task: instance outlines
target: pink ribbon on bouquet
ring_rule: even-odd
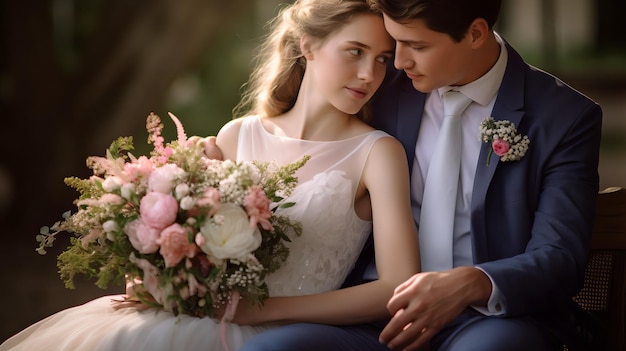
[[[230,299],[226,307],[226,309],[220,321],[220,334],[223,347],[225,351],[231,351],[228,343],[226,333],[227,323],[231,322],[236,312],[239,300],[240,300],[240,295],[238,291],[235,290],[231,292]]]

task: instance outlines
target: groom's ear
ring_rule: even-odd
[[[489,34],[490,30],[488,23],[482,18],[477,18],[471,23],[469,27],[468,32],[471,37],[472,45],[475,48],[482,46],[486,40]]]
[[[313,56],[312,45],[313,45],[312,41],[308,36],[304,35],[300,40],[300,49],[304,58],[308,61],[313,60]]]

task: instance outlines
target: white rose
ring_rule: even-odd
[[[103,230],[107,233],[113,232],[118,230],[120,228],[114,220],[108,220],[102,224]]]
[[[109,176],[111,177],[107,177],[102,183],[102,186],[105,191],[110,193],[115,191],[119,189],[121,187],[122,183],[121,179],[119,177],[115,176]]]
[[[121,190],[121,196],[126,199],[129,200],[132,198],[135,192],[136,188],[135,184],[131,183],[126,183],[122,185]]]
[[[192,209],[195,205],[195,200],[190,196],[184,196],[180,201],[180,208],[184,210],[188,210]]]
[[[177,199],[180,199],[186,196],[190,193],[190,189],[188,185],[185,183],[179,183],[175,188],[175,195]]]
[[[114,238],[115,240],[114,232],[118,230],[119,226],[117,224],[114,220],[108,220],[102,224],[103,231],[106,233],[106,238],[111,241],[115,241]]]
[[[258,248],[262,240],[260,231],[256,226],[251,228],[248,216],[244,210],[239,206],[228,203],[222,205],[215,214],[214,217],[221,219],[217,225],[215,221],[206,221],[200,230],[205,239],[201,246],[202,251],[206,253],[210,256],[221,260],[230,259],[243,259],[249,254]]]

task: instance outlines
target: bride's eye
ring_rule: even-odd
[[[390,56],[380,56],[375,59],[380,63],[386,64],[391,58]]]
[[[360,56],[362,54],[362,50],[360,49],[354,48],[356,49],[349,49],[348,52],[352,55],[356,56]]]

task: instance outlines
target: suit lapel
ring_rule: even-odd
[[[475,262],[481,262],[487,258],[486,245],[477,244],[486,242],[486,234],[485,225],[486,217],[485,202],[488,189],[499,163],[499,158],[493,153],[487,166],[487,160],[491,146],[487,143],[482,143],[473,188],[472,201],[471,228],[474,242],[474,252]],[[508,56],[507,66],[491,116],[496,120],[508,120],[518,126],[524,114],[524,84],[526,65],[518,54],[506,43]]]
[[[403,145],[406,151],[410,173],[412,171],[412,167],[415,154],[415,149],[425,102],[425,94],[418,92],[411,85],[410,89],[403,89],[400,93],[398,104],[398,118],[396,128],[396,134],[397,138]]]

